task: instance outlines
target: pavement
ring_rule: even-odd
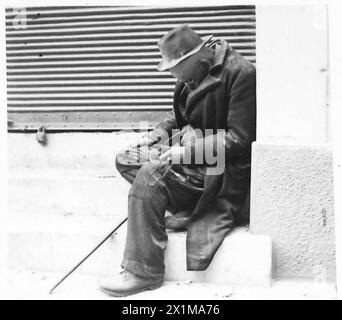
[[[134,300],[232,300],[314,300],[336,299],[336,293],[334,284],[317,282],[301,279],[286,279],[274,281],[271,287],[259,287],[226,285],[195,283],[189,280],[180,282],[174,281],[166,281],[161,288],[151,291],[144,292],[124,298],[112,298],[99,291],[97,287],[98,279],[93,276],[80,275],[76,273],[71,276],[55,290],[53,294],[49,294],[51,287],[64,275],[59,273],[40,272],[16,269],[7,272],[7,276],[8,282],[0,296],[1,299],[17,299],[24,300],[28,299],[51,300],[103,300],[107,299]]]

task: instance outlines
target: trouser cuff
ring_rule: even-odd
[[[126,269],[133,274],[143,278],[154,279],[163,279],[164,277],[164,267],[160,270],[156,270],[156,268],[151,267],[143,263],[124,258],[122,261],[121,266]]]

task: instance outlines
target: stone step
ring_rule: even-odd
[[[118,152],[137,141],[142,133],[128,132],[101,133],[49,133],[47,146],[43,146],[36,142],[36,134],[20,134],[12,133],[8,135],[8,198],[8,209],[10,214],[23,212],[28,213],[47,213],[66,215],[100,215],[108,216],[119,215],[126,211],[127,203],[127,196],[130,186],[117,172],[115,168],[115,157]]]
[[[23,169],[9,172],[8,185],[8,209],[10,214],[20,213],[23,212],[27,213],[71,215],[91,215],[110,216],[121,215],[125,213],[127,209],[127,197],[130,186],[118,173],[103,176],[89,173],[81,170],[49,169],[40,170],[36,169]]]
[[[18,215],[10,214],[8,224],[8,264],[10,268],[54,272],[65,272],[69,270],[79,261],[109,233],[119,221],[119,217],[64,216],[48,214],[25,214]],[[247,228],[237,228],[223,241],[207,271],[186,271],[186,233],[168,233],[169,240],[165,256],[166,272],[164,279],[174,281],[190,281],[202,283],[236,284],[240,285],[269,286],[271,282],[272,258],[272,248],[271,239],[266,236],[250,234]],[[112,275],[119,271],[125,240],[126,229],[125,225],[110,239],[87,261],[80,268],[76,273],[88,275]]]
[[[113,171],[115,158],[116,153],[132,144],[137,142],[142,133],[129,132],[125,131],[121,132],[86,132],[74,133],[70,132],[66,133],[47,133],[47,145],[43,146],[36,141],[36,134],[28,133],[23,134],[19,133],[8,133],[8,164],[10,172],[15,172],[24,168],[42,170],[54,168],[65,170],[88,172],[93,172],[100,175],[111,175]]]

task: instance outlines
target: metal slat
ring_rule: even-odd
[[[71,62],[75,61],[79,62],[88,61],[92,63],[96,62],[101,63],[105,61],[112,61],[112,65],[124,65],[129,63],[127,62],[117,62],[118,58],[118,55],[102,55],[98,55],[76,56],[66,56],[42,57],[38,56],[34,58],[27,58],[27,57],[16,59],[7,59],[7,63],[8,69],[28,69],[29,67],[33,68],[36,66],[41,65],[47,63],[55,62],[57,66],[61,65],[61,58],[65,59],[67,62]],[[154,63],[158,63],[161,59],[159,55],[150,53],[144,57],[137,57],[137,63],[144,64],[144,58],[150,59]],[[241,55],[246,56],[255,56],[255,50],[238,50]],[[122,58],[128,58],[126,55]],[[27,66],[28,63],[31,66]]]
[[[127,107],[123,105],[111,106],[98,106],[94,105],[92,110],[85,106],[66,106],[61,107],[56,110],[55,108],[47,106],[42,106],[39,108],[33,107],[17,107],[13,106],[9,107],[9,112],[17,112],[24,113],[28,111],[34,113],[49,112],[57,114],[60,111],[66,112],[65,111],[71,112],[74,111],[84,111],[88,112],[97,111],[119,111],[119,110],[127,112]],[[147,104],[142,106],[140,105],[132,105],[128,111],[134,111],[169,110],[171,108],[164,105],[151,105]]]
[[[131,44],[124,40],[115,40],[113,41],[109,41],[101,42],[97,41],[78,43],[67,43],[63,44],[35,45],[28,46],[26,45],[13,46],[9,45],[5,47],[7,51],[18,50],[37,50],[41,51],[46,49],[50,51],[57,49],[74,49],[87,48],[85,49],[94,48],[98,48],[103,47],[101,48],[105,49],[109,47],[112,48],[116,46],[122,46],[124,45],[128,47]],[[224,37],[226,40],[234,46],[234,44],[249,43],[249,44],[255,42],[255,37],[250,36],[246,37],[241,36],[238,38],[232,38]],[[142,46],[154,44],[156,47],[156,42],[153,38],[152,40],[146,39],[136,39],[131,45],[134,48],[139,42]],[[144,48],[140,49],[143,53]],[[145,52],[150,50],[146,49]]]
[[[77,63],[70,61],[64,62],[66,61],[56,61],[54,64],[37,61],[38,63],[26,65],[28,64],[8,63],[7,66],[7,70],[16,69],[35,69],[40,68],[44,69],[49,68],[49,69],[70,68],[80,68],[84,67],[88,68],[97,67],[112,67],[115,69],[116,65],[121,67],[124,66],[128,69],[141,68],[154,66],[160,61],[160,57],[152,59],[119,59],[111,58],[115,61],[109,62],[103,61],[98,59],[87,63]]]
[[[160,57],[160,53],[157,51],[155,46],[130,46],[129,48],[122,46],[117,46],[117,47],[110,49],[105,48],[89,50],[87,47],[85,50],[73,50],[67,49],[63,50],[48,49],[36,51],[27,51],[23,50],[15,51],[16,50],[6,52],[6,57],[30,57],[35,56],[35,59],[45,57],[45,56],[62,58],[59,56],[69,56],[71,57],[77,55],[90,56],[94,54],[98,55],[105,54],[109,54],[123,58],[134,56],[139,57],[143,56],[146,57],[152,56],[156,56]],[[254,42],[246,43],[237,43],[231,44],[234,49],[239,51],[247,50],[251,50],[255,51],[255,46]],[[68,59],[68,57],[61,57],[63,58]]]
[[[132,85],[128,86],[123,85],[119,86],[119,85],[112,84],[110,89],[104,89],[100,86],[97,87],[93,85],[91,89],[85,89],[82,86],[78,87],[73,87],[72,89],[58,88],[53,89],[55,90],[45,89],[38,89],[30,90],[30,89],[15,91],[17,90],[7,90],[7,94],[17,94],[21,95],[28,94],[51,94],[56,92],[64,94],[73,93],[101,93],[124,92],[161,92],[165,91],[168,92],[172,92],[174,86],[170,85],[161,85],[157,86],[148,84],[146,85]]]
[[[30,28],[22,30],[18,30],[15,32],[10,32],[7,34],[7,38],[17,38],[15,37],[24,38],[33,37],[74,36],[94,34],[104,34],[109,33],[114,34],[118,33],[147,32],[158,30],[160,32],[166,33],[169,30],[179,25],[179,22],[170,21],[168,24],[144,25],[123,25],[123,24],[99,28],[96,26],[92,26],[82,29],[70,27],[65,31],[57,31],[53,30],[47,31],[41,31],[41,30],[32,32]],[[217,22],[211,22],[210,26],[207,22],[199,22],[189,21],[193,29],[199,30],[205,30],[206,32],[210,32],[210,30],[233,29],[246,29],[256,27],[254,22],[245,23],[240,21],[234,23],[225,21]]]
[[[13,14],[10,9],[6,10],[6,28],[8,108],[9,117],[14,117],[16,123],[15,130],[36,128],[43,123],[48,127],[58,130],[103,129],[135,128],[139,119],[150,121],[149,127],[158,122],[156,116],[159,111],[159,117],[172,107],[174,80],[168,72],[158,72],[155,67],[161,58],[156,43],[169,30],[182,23],[187,23],[202,36],[212,34],[216,37],[225,39],[243,55],[251,61],[255,63],[255,6],[212,6],[199,8],[189,7],[150,8],[146,7],[77,7],[29,8],[27,12],[27,29],[16,29],[11,25]],[[112,115],[117,112],[121,113],[119,117]]]
[[[255,14],[255,10],[246,9],[238,10],[217,10],[212,10],[201,11],[177,12],[160,12],[158,13],[142,12],[138,14],[134,13],[115,14],[107,13],[106,15],[100,14],[94,16],[85,14],[78,16],[66,17],[63,13],[63,15],[47,18],[37,14],[29,18],[24,16],[22,18],[29,26],[36,25],[62,24],[69,23],[86,23],[95,21],[110,22],[108,21],[137,20],[143,18],[147,21],[157,19],[162,19],[185,18],[190,19],[194,17],[226,16],[236,17],[237,16],[252,16]],[[17,16],[13,14],[6,17],[6,26],[13,26],[13,21],[11,20]]]
[[[96,21],[90,21],[87,23],[82,22],[78,22],[65,24],[55,24],[35,25],[31,25],[26,29],[18,29],[13,26],[7,26],[6,30],[9,35],[13,33],[29,33],[33,31],[60,30],[66,29],[70,30],[74,30],[88,28],[94,28],[105,27],[105,28],[121,26],[152,26],[156,24],[165,25],[170,23],[170,19],[160,19],[156,18],[147,20],[148,19],[132,19],[127,20],[116,20],[115,22],[109,21],[110,22]],[[201,17],[192,17],[191,20],[187,19],[187,23],[195,24],[196,23],[204,23],[208,24],[215,23],[225,23],[240,24],[242,23],[255,24],[255,19],[254,15],[228,16],[221,16],[211,15],[213,16]],[[184,23],[184,17],[172,17],[172,23],[179,24]]]
[[[172,99],[164,99],[166,100],[158,99],[150,99],[149,101],[145,101],[140,99],[133,100],[123,99],[119,101],[101,102],[96,100],[92,101],[90,100],[86,102],[77,103],[72,101],[68,101],[62,102],[58,100],[56,101],[50,101],[42,103],[33,103],[31,102],[25,103],[21,101],[12,101],[8,103],[8,107],[43,107],[47,106],[54,107],[77,106],[91,107],[94,106],[106,106],[111,107],[116,105],[127,106],[139,106],[160,105],[164,105],[169,108],[172,103]]]
[[[90,12],[113,11],[122,13],[123,12],[130,13],[137,12],[141,13],[146,11],[159,13],[164,11],[169,12],[177,12],[196,11],[217,10],[230,10],[253,9],[256,8],[252,5],[227,5],[225,6],[211,6],[201,7],[185,6],[181,7],[175,6],[169,6],[165,7],[159,6],[106,6],[82,6],[58,7],[49,6],[43,7],[27,7],[26,11],[34,15],[39,12],[50,13],[57,13],[65,15],[70,15],[83,13]],[[15,8],[5,8],[6,16],[10,16]]]
[[[16,95],[8,94],[7,99],[8,101],[12,100],[23,101],[50,100],[59,100],[57,99],[66,100],[76,100],[99,99],[113,100],[117,99],[128,98],[132,98],[147,99],[152,97],[155,98],[167,98],[169,99],[173,97],[172,92],[168,91],[146,92],[137,92],[133,91],[129,92],[117,92],[113,89],[111,92],[103,93],[104,92],[91,93],[87,92],[75,94],[74,92],[69,94],[65,93],[58,94],[54,93],[46,93],[43,95],[39,95],[35,94],[31,95]]]
[[[22,38],[23,40],[27,40],[27,38],[42,37],[48,38],[53,36],[58,37],[69,37],[71,38],[86,35],[101,34],[106,35],[106,33],[112,34],[114,36],[128,36],[132,37],[136,35],[150,33],[151,37],[153,34],[155,38],[161,37],[170,30],[180,24],[169,21],[169,23],[158,27],[139,25],[141,26],[131,27],[123,26],[119,28],[116,26],[110,27],[79,29],[74,29],[70,27],[67,31],[43,31],[33,32],[28,27],[23,30],[30,30],[31,32],[23,31],[11,32],[7,32],[9,41],[18,38]],[[210,34],[213,32],[226,32],[228,35],[231,30],[241,31],[242,30],[247,29],[251,31],[255,31],[255,22],[245,23],[233,23],[221,22],[208,27],[206,27],[204,23],[198,24],[199,23],[194,23],[188,20],[184,20],[180,23],[187,23],[197,32],[201,34]]]
[[[228,6],[188,7],[155,7],[141,6],[139,7],[91,7],[81,8],[74,10],[58,11],[60,10],[50,11],[39,10],[35,11],[26,10],[26,18],[32,20],[38,20],[59,17],[64,17],[67,19],[74,17],[85,16],[91,16],[96,17],[104,15],[112,15],[116,16],[121,15],[132,15],[137,14],[141,15],[145,14],[154,15],[166,14],[187,15],[192,12],[197,13],[212,11],[217,12],[245,12],[254,11],[254,6]],[[11,19],[17,16],[17,11],[6,11],[6,19]]]
[[[31,77],[31,75],[8,76],[8,80],[19,81],[39,81],[39,79],[46,81],[61,80],[78,80],[76,79],[85,80],[90,80],[98,78],[99,79],[127,79],[136,77],[137,78],[143,78],[147,79],[154,78],[152,79],[165,78],[170,78],[170,75],[166,72],[160,72],[156,70],[150,71],[145,72],[140,70],[136,71],[132,70],[130,73],[126,72],[117,72],[109,73],[105,69],[103,73],[99,72],[102,70],[92,70],[95,72],[90,72],[90,70],[87,70],[86,73],[89,73],[89,76],[84,76],[77,74],[66,75],[62,73],[53,75],[52,77],[48,77],[45,75],[36,75],[35,77]],[[107,75],[104,73],[108,73]]]
[[[156,53],[154,54],[150,53],[145,56],[136,56],[135,59],[131,59],[125,56],[112,54],[108,55],[103,54],[82,56],[64,56],[65,61],[70,62],[76,61],[78,62],[89,61],[92,63],[103,63],[104,61],[113,60],[111,63],[111,66],[118,65],[132,65],[133,62],[137,65],[142,65],[150,63],[155,64],[161,60],[160,55]],[[61,56],[53,57],[42,57],[38,56],[38,57],[30,59],[26,58],[18,59],[7,59],[7,63],[8,69],[25,69],[34,68],[40,66],[46,66],[46,63],[55,62],[53,65],[56,67],[63,65],[70,66],[75,66],[76,64],[61,62]],[[239,53],[245,56],[255,56],[255,50],[239,50]],[[76,65],[84,66],[88,64],[86,64],[82,63]],[[31,65],[26,65],[29,63]]]
[[[71,87],[69,88],[78,87],[83,87],[100,86],[111,87],[129,85],[137,85],[142,86],[151,84],[157,87],[160,83],[162,85],[167,84],[174,85],[176,81],[172,78],[152,78],[148,79],[140,78],[114,79],[104,79],[95,81],[87,79],[79,79],[82,81],[78,82],[74,81],[70,83],[67,83],[63,80],[55,79],[55,82],[48,82],[44,81],[30,82],[26,83],[13,81],[7,83],[7,88],[42,88],[51,87],[62,88]]]
[[[121,33],[113,33],[109,36],[80,36],[78,35],[66,37],[61,37],[48,38],[44,37],[28,38],[11,38],[10,40],[6,40],[6,44],[11,45],[19,44],[30,45],[38,43],[53,43],[57,42],[59,43],[78,42],[101,41],[110,41],[124,39],[131,41],[134,41],[148,38],[156,43],[165,33],[158,30],[159,31],[153,32],[143,32]],[[198,33],[203,36],[208,35],[212,33],[217,36],[226,37],[236,37],[251,36],[255,36],[255,31],[248,29],[242,30],[235,30],[227,32],[221,30],[217,30],[210,32],[203,30],[198,30]]]
[[[65,20],[45,21],[45,25],[51,28],[54,24],[58,28],[63,27],[63,26],[67,27],[66,22],[72,27],[72,25],[85,24],[103,23],[106,22],[111,23],[115,20],[122,24],[134,18],[133,16],[128,16],[124,19],[119,19],[123,21],[117,20],[113,17],[104,17],[100,18],[99,16],[97,20],[92,19],[77,19],[73,21],[69,20]],[[165,16],[164,19],[170,21],[170,19],[181,18],[176,22],[180,23],[189,22],[193,18],[200,18],[198,17],[204,18],[210,16],[222,16],[224,19],[226,16],[225,14],[215,13],[199,15],[196,14],[191,17],[182,17],[184,16],[176,17],[171,17]],[[13,21],[6,21],[7,30],[9,31],[18,30],[12,25],[14,25]],[[32,29],[33,31],[35,26],[42,26],[44,21],[39,21],[39,24],[32,24],[32,22],[26,21],[28,28],[34,27]],[[245,18],[248,18],[255,14],[254,12],[249,15],[246,15]],[[161,15],[158,15],[158,19],[162,17]],[[152,20],[154,17],[146,18]]]

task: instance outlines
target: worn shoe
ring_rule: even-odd
[[[103,292],[111,296],[116,297],[122,297],[131,295],[148,290],[152,290],[161,287],[163,283],[163,279],[148,279],[142,278],[137,276],[125,269],[119,274],[119,276],[115,278],[107,278],[100,281],[99,285],[99,289]]]

